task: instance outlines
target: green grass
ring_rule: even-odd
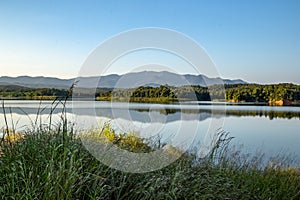
[[[7,199],[300,199],[300,180],[299,171],[295,169],[283,169],[279,167],[270,166],[265,168],[258,168],[258,162],[253,161],[245,162],[237,154],[229,156],[227,147],[223,145],[227,142],[225,133],[212,153],[207,158],[198,159],[191,154],[185,154],[175,162],[163,169],[148,173],[138,174],[126,173],[109,168],[94,158],[83,146],[80,139],[75,137],[72,130],[57,127],[57,130],[40,129],[27,133],[25,138],[11,144],[2,141],[1,145],[2,153],[0,160],[0,199]]]
[[[229,148],[230,136],[221,130],[219,140],[214,149],[207,157],[200,159],[192,153],[186,153],[167,167],[152,172],[137,174],[123,172],[110,168],[94,158],[85,148],[80,139],[75,133],[71,124],[67,121],[65,113],[62,113],[62,121],[54,125],[36,125],[24,133],[25,137],[12,137],[15,131],[6,127],[3,131],[10,136],[0,139],[0,199],[300,199],[300,174],[298,169],[279,167],[288,166],[288,162],[281,165],[271,164],[265,167],[261,167],[261,160],[259,156],[250,160],[245,158],[238,151],[234,151]],[[148,152],[160,147],[160,145],[155,146],[147,141],[139,139],[132,134],[117,134],[108,126],[101,130],[89,132],[88,137],[93,137],[98,134],[113,142],[120,147],[133,152]],[[14,141],[9,141],[9,138],[14,138]]]

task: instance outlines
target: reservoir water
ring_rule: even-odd
[[[157,135],[161,136],[165,141],[174,144],[185,144],[185,142],[193,143],[193,146],[201,145],[201,142],[207,140],[207,135],[223,130],[227,132],[234,138],[231,143],[232,146],[239,146],[243,152],[261,152],[268,156],[275,156],[279,154],[294,154],[295,160],[300,161],[300,107],[276,107],[246,104],[244,105],[229,105],[222,103],[200,102],[186,102],[183,104],[159,104],[137,103],[103,102],[74,102],[70,101],[66,103],[66,110],[69,121],[75,123],[75,127],[85,128],[87,129],[97,126],[97,123],[108,121],[120,132],[128,132],[132,131],[139,132],[142,137],[151,137]],[[55,104],[51,101],[41,101],[6,100],[4,103],[7,122],[9,127],[20,131],[25,130],[36,123],[47,125],[50,119],[48,114],[52,112],[52,124],[59,123],[63,107],[62,103]],[[6,126],[3,107],[0,110],[0,127],[2,131]]]

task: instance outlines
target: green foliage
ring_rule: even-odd
[[[30,88],[19,86],[11,85],[7,85],[9,86],[0,86],[0,99],[27,99],[47,99],[64,98],[66,97],[68,93],[67,94],[68,91],[64,89],[46,88]]]
[[[63,111],[61,121],[53,125],[38,124],[22,134],[20,138],[15,137],[16,132],[7,125],[5,134],[0,143],[0,199],[300,199],[300,169],[282,167],[290,163],[271,163],[267,167],[262,167],[260,158],[250,159],[229,148],[230,137],[222,131],[218,135],[219,140],[209,155],[204,158],[199,158],[191,152],[184,153],[178,160],[166,167],[156,171],[138,174],[126,173],[110,168],[97,160],[86,150],[79,137],[74,133],[73,126],[69,123]],[[146,141],[139,138],[134,132],[117,134],[108,123],[102,129],[88,132],[82,137],[96,139],[100,142],[111,142],[126,150],[137,153],[143,153],[148,152],[161,147],[160,143],[152,146]],[[171,152],[178,154],[178,150],[174,148]]]
[[[105,123],[102,128],[94,130],[90,130],[80,135],[80,138],[86,140],[90,140],[94,142],[96,141],[100,143],[108,144],[112,144],[116,145],[121,148],[131,152],[138,153],[147,153],[152,151],[152,150],[149,144],[151,142],[144,139],[138,137],[138,133],[133,132],[118,134],[114,130],[109,123]]]
[[[187,86],[175,87],[166,85],[162,85],[159,87],[141,86],[141,87],[130,89],[118,89],[101,93],[99,93],[98,100],[128,101],[135,102],[173,102],[185,100],[190,100],[209,101],[210,99],[208,88],[199,86]]]
[[[186,86],[174,87],[170,86],[150,87],[140,87],[132,89],[121,89],[99,93],[98,100],[106,100],[142,102],[166,102],[190,100],[206,101],[215,100],[224,100],[226,95],[226,101],[241,102],[251,102],[270,103],[277,101],[288,101],[293,102],[300,101],[300,86],[286,83],[267,85],[251,84],[245,84],[225,85],[225,90],[223,85],[215,85],[207,87],[197,86]]]
[[[241,102],[239,101],[252,102],[265,102],[285,100],[292,101],[299,101],[300,99],[300,86],[286,83],[281,83],[283,84],[264,85],[252,84],[230,85],[226,85],[226,94],[227,100],[232,101]]]
[[[158,87],[142,86],[137,88],[125,89],[120,89],[98,88],[95,94],[96,100],[113,101],[149,102],[160,102],[164,103],[171,102],[175,102],[189,100],[207,101],[214,100],[225,100],[225,95],[227,101],[238,102],[259,102],[271,104],[276,104],[276,101],[286,101],[299,103],[300,99],[300,86],[287,83],[282,83],[280,84],[265,85],[253,84],[243,84],[225,85],[225,91],[223,85],[215,85],[207,87],[197,86],[184,86],[176,87],[165,85]],[[68,95],[67,90],[51,88],[43,88],[39,89],[33,88],[29,88],[18,86],[0,86],[0,98],[6,98],[11,99],[15,98],[26,99],[48,99],[63,98]],[[79,90],[78,88],[76,96],[84,98],[92,92],[95,92],[93,89],[85,89]]]
[[[244,160],[237,153],[230,154],[226,138],[221,139],[211,155],[203,159],[199,159],[192,154],[186,154],[170,165],[162,169],[152,172],[140,174],[131,174],[111,169],[95,159],[84,147],[78,137],[75,137],[71,129],[64,133],[60,127],[56,130],[39,129],[32,132],[27,132],[25,139],[11,146],[1,142],[2,155],[0,157],[0,199],[7,199],[300,199],[300,178],[299,170],[294,168],[282,168],[272,163],[267,167],[260,169],[256,160],[248,161]],[[140,148],[140,141],[136,144],[136,137],[132,135],[125,140],[125,148],[131,147]],[[106,127],[103,133],[108,140],[113,141],[118,137],[110,127]]]

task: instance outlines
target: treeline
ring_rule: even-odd
[[[280,84],[263,85],[255,84],[247,84],[221,85],[215,85],[207,87],[197,86],[188,86],[174,87],[165,85],[158,87],[140,87],[132,89],[120,89],[99,93],[97,96],[99,100],[129,100],[133,101],[141,99],[147,100],[164,99],[175,101],[178,100],[191,100],[206,101],[215,100],[226,101],[225,100],[232,102],[251,102],[273,104],[275,105],[300,104],[300,86],[286,83]]]
[[[175,87],[164,85],[162,85],[159,87],[141,86],[141,87],[130,89],[116,89],[112,91],[103,92],[98,95],[97,100],[116,100],[142,101],[153,102],[158,101],[158,102],[162,101],[164,102],[168,101],[189,100],[195,100],[210,101],[211,99],[208,90],[208,88],[199,86],[187,86]]]
[[[239,102],[243,101],[246,102],[266,102],[270,104],[280,104],[280,103],[284,104],[300,101],[300,86],[292,84],[286,83],[281,84],[263,85],[256,84],[234,85],[226,85],[226,97],[228,101]]]
[[[68,90],[63,89],[49,88],[31,88],[13,85],[6,85],[4,86],[0,86],[0,98],[3,99],[47,99],[64,98],[68,95]]]
[[[215,85],[207,87],[197,86],[185,86],[175,87],[166,85],[162,85],[159,87],[143,86],[131,89],[121,89],[99,88],[95,91],[91,89],[87,89],[77,90],[76,96],[83,98],[89,96],[90,92],[95,92],[95,98],[98,100],[134,101],[149,102],[162,102],[192,100],[205,101],[216,100],[225,101],[225,96],[227,101],[234,102],[257,102],[277,105],[300,104],[300,85],[290,84],[286,83],[280,84],[263,85],[255,84],[247,84],[221,85]],[[53,98],[63,98],[70,94],[67,89],[43,88],[30,88],[12,85],[7,86],[0,86],[0,98],[5,99],[12,99],[16,98],[27,99],[34,99],[38,97]]]

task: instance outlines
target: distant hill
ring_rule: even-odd
[[[14,85],[26,87],[37,88],[53,88],[64,89],[69,88],[72,84],[76,80],[83,82],[88,87],[92,87],[99,79],[98,87],[105,88],[133,88],[141,86],[151,86],[155,87],[167,84],[173,86],[192,85],[196,85],[207,86],[217,84],[245,84],[246,82],[242,80],[238,79],[232,80],[228,79],[214,78],[210,78],[204,75],[200,75],[184,74],[186,75],[177,74],[165,71],[158,72],[150,71],[139,72],[129,73],[122,75],[113,74],[99,77],[82,77],[70,79],[62,79],[42,76],[36,77],[25,76],[13,77],[4,76],[0,77],[0,85]]]
[[[74,81],[74,79],[63,79],[48,77],[39,76],[37,77],[24,76],[14,77],[13,77],[4,76],[0,77],[0,85],[16,85],[25,87],[38,88],[55,88],[62,89],[69,88],[72,84]]]

